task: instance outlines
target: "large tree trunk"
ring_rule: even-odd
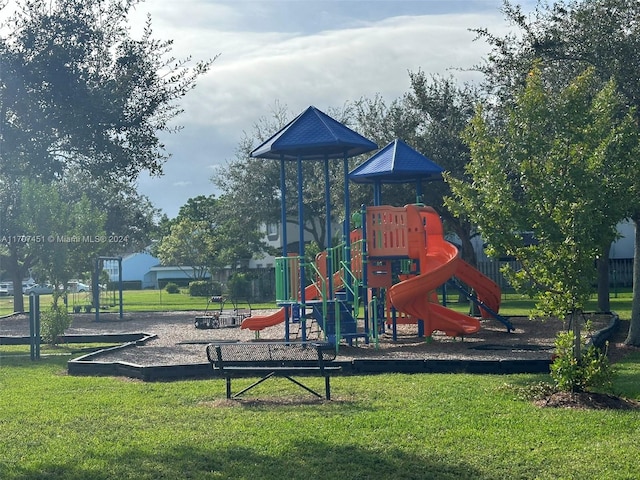
[[[609,251],[612,244],[608,243],[601,248],[600,254],[597,260],[597,288],[598,310],[601,312],[610,312],[610,297],[609,274]]]
[[[632,309],[628,335],[625,341],[625,344],[635,346],[640,346],[640,216],[634,216],[633,221],[635,229],[634,257],[633,272],[633,284]]]
[[[8,258],[8,263],[7,270],[11,277],[14,291],[13,302],[14,306],[13,308],[14,312],[24,312],[24,302],[22,288],[22,282],[24,274],[24,270],[21,266],[18,260],[18,254],[14,248],[10,247],[10,254]]]

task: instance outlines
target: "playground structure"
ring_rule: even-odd
[[[302,160],[324,160],[327,221],[327,238],[331,238],[328,163],[329,159],[343,159],[345,172],[345,212],[350,212],[348,181],[374,183],[374,205],[360,209],[357,229],[351,227],[348,215],[343,224],[343,243],[317,255],[314,262],[305,262],[303,228],[299,233],[299,254],[293,255],[287,251],[286,229],[283,229],[283,256],[276,259],[276,300],[281,309],[269,315],[248,317],[240,327],[259,333],[262,329],[283,323],[285,340],[290,340],[290,324],[299,324],[302,340],[307,340],[307,321],[316,322],[326,340],[337,347],[343,339],[349,343],[361,338],[366,342],[378,342],[379,334],[391,327],[395,341],[399,324],[416,324],[419,336],[431,337],[434,331],[442,331],[447,336],[462,337],[478,332],[481,327],[480,319],[446,308],[446,294],[441,305],[437,291],[451,280],[469,299],[478,305],[481,316],[499,319],[510,332],[513,328],[508,320],[498,314],[501,296],[499,286],[461,258],[456,246],[445,239],[441,219],[433,208],[417,203],[401,207],[381,205],[381,183],[416,182],[416,197],[421,199],[421,180],[439,177],[442,169],[400,140],[392,142],[350,173],[347,167],[347,158],[377,148],[373,143],[313,107],[309,108],[254,151],[254,157],[279,159],[281,163],[282,225],[286,225],[284,178],[284,162],[294,160],[298,162],[298,225],[304,225],[301,165]]]
[[[118,305],[119,309],[119,318],[123,319],[123,290],[122,267],[122,257],[118,256],[113,257],[109,256],[97,256],[94,261],[94,271],[92,287],[92,305],[95,309],[95,321],[100,322],[101,300],[107,300],[104,304],[109,304],[107,297],[102,298],[101,291],[101,287],[99,283],[100,275],[105,261],[116,261],[118,266],[118,298],[116,304],[115,294],[112,302],[113,306]]]

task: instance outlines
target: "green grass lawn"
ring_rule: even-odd
[[[170,294],[163,290],[129,290],[123,292],[123,308],[125,312],[148,311],[168,311],[205,310],[207,306],[207,297],[192,297],[184,290],[177,294]],[[502,297],[500,313],[505,316],[528,315],[534,307],[534,301],[521,295],[513,293],[504,293]],[[611,293],[611,309],[616,312],[624,319],[629,319],[631,315],[631,292],[627,291]],[[68,295],[69,311],[75,305],[82,306],[91,304],[90,293]],[[119,298],[115,294],[102,295],[101,305],[108,307],[104,311],[119,312]],[[9,314],[14,311],[12,297],[0,297],[0,316]],[[469,312],[468,302],[458,303],[458,294],[449,296],[448,306],[458,311]],[[276,308],[275,303],[250,304],[253,309]],[[41,308],[51,302],[51,295],[43,295],[40,299]],[[587,310],[593,311],[597,309],[595,298],[587,306]],[[220,303],[213,303],[208,306],[209,309],[220,309]],[[226,302],[224,308],[233,308],[232,302]],[[241,302],[237,305],[242,308],[246,308],[248,304]],[[25,309],[29,304],[28,299],[25,295]]]
[[[4,480],[33,479],[284,479],[512,479],[634,479],[640,476],[638,433],[640,429],[640,412],[618,411],[587,411],[536,407],[509,385],[524,385],[547,378],[533,375],[492,376],[463,374],[346,376],[333,378],[334,401],[315,401],[284,379],[273,379],[256,388],[251,397],[260,401],[224,401],[224,380],[208,380],[147,383],[119,378],[67,376],[65,357],[51,356],[34,363],[23,357],[0,359],[0,477]],[[617,392],[640,399],[640,354],[622,362],[616,382]],[[319,388],[322,378],[307,380]]]
[[[293,479],[586,479],[640,479],[639,455],[640,411],[596,411],[538,408],[515,387],[551,380],[545,375],[511,375],[507,376],[452,374],[337,376],[332,381],[333,402],[317,402],[284,379],[272,379],[259,386],[243,402],[226,402],[223,379],[153,383],[106,377],[69,377],[65,370],[73,348],[44,347],[41,361],[29,361],[28,346],[4,347],[0,353],[0,480],[47,479]],[[207,300],[155,291],[125,292],[125,311],[153,309],[154,299],[162,295],[163,307],[176,310],[205,308]],[[640,352],[619,363],[614,389],[617,394],[640,400]],[[530,302],[515,295],[505,296],[503,314],[527,315]],[[630,313],[630,293],[612,299],[612,309]],[[309,378],[310,386],[322,389],[322,378]]]
[[[191,297],[185,289],[176,294],[170,294],[163,290],[128,290],[123,292],[123,308],[124,312],[148,311],[170,311],[203,310],[207,308],[208,299],[204,297]],[[84,306],[92,303],[90,293],[69,294],[67,299],[70,313],[74,306],[80,306],[84,312]],[[101,301],[102,311],[119,312],[119,299],[118,294],[109,293],[102,296]],[[12,297],[0,297],[0,316],[9,314],[14,311]],[[52,302],[52,295],[40,295],[40,301],[41,309]],[[251,304],[251,308],[275,308],[275,302],[265,304]],[[220,303],[211,303],[208,309],[220,309]],[[238,302],[238,308],[248,308],[248,304],[244,302]],[[24,299],[25,310],[29,308],[29,301],[26,295]],[[229,301],[224,304],[224,308],[233,308],[233,304]]]

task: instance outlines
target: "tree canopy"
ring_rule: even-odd
[[[167,155],[157,133],[177,128],[170,123],[181,111],[177,101],[195,85],[196,78],[208,70],[211,61],[199,62],[192,67],[188,66],[189,59],[177,60],[170,55],[172,41],[155,40],[149,19],[140,40],[133,38],[127,25],[127,15],[141,0],[22,0],[3,25],[9,33],[0,38],[0,57],[3,67],[0,73],[0,139],[2,162],[0,168],[3,174],[36,176],[49,179],[62,177],[67,170],[78,168],[100,178],[135,178],[143,170],[159,175]]]
[[[540,308],[545,314],[563,316],[567,312],[582,308],[591,293],[596,273],[593,262],[603,243],[609,244],[615,237],[616,225],[627,206],[619,191],[628,188],[629,170],[638,170],[638,134],[633,115],[611,81],[601,88],[592,68],[586,71],[558,93],[545,84],[540,68],[535,67],[530,72],[524,89],[516,95],[514,105],[506,110],[507,118],[497,121],[480,108],[465,135],[471,149],[471,161],[466,168],[473,181],[469,183],[449,178],[456,199],[451,203],[478,225],[491,253],[518,258],[523,266],[519,271],[506,271],[515,286],[536,296]],[[531,232],[534,242],[526,243],[522,237]]]
[[[254,226],[240,220],[233,205],[233,200],[225,196],[216,199],[214,195],[206,196],[202,195],[190,199],[180,209],[177,218],[165,222],[163,234],[153,251],[165,265],[182,265],[191,267],[193,279],[204,279],[208,275],[226,268],[233,270],[244,269],[252,257],[261,255],[268,248],[262,239],[262,233]]]
[[[532,63],[537,57],[543,60],[542,67],[547,84],[557,90],[564,88],[579,74],[590,66],[602,86],[613,79],[617,91],[631,107],[637,125],[640,120],[640,85],[637,80],[637,73],[640,66],[640,3],[633,0],[575,0],[552,3],[540,2],[532,15],[525,15],[520,7],[505,0],[504,7],[505,17],[520,31],[501,36],[493,34],[485,29],[477,30],[479,36],[487,41],[492,48],[488,61],[479,68],[487,75],[486,88],[496,96],[498,107],[512,104],[514,94],[525,82]],[[635,223],[636,237],[634,259],[634,287],[632,315],[627,343],[640,346],[640,205],[638,194],[640,187],[634,171],[630,169],[627,173],[634,182],[627,190],[621,189],[616,192],[617,199],[623,197],[628,209],[618,220],[629,218]],[[599,303],[608,306],[602,291],[608,292],[608,262],[602,260],[607,258],[608,248],[600,247]]]
[[[0,232],[5,237],[32,235],[34,227],[45,237],[72,234],[76,227],[90,238],[102,238],[103,233],[128,239],[126,244],[87,243],[73,246],[49,245],[15,245],[2,249],[7,258],[3,265],[12,277],[15,288],[19,287],[24,274],[37,264],[51,276],[66,276],[54,272],[51,262],[65,261],[79,275],[90,263],[90,257],[104,252],[105,248],[129,251],[146,243],[157,213],[148,200],[136,192],[136,180],[142,171],[159,176],[169,155],[159,137],[160,132],[175,132],[181,128],[173,122],[181,112],[179,100],[195,86],[196,79],[208,71],[213,60],[192,63],[190,58],[177,59],[171,55],[172,41],[155,39],[149,17],[140,38],[134,38],[127,23],[129,14],[142,0],[17,0],[10,8],[6,2],[0,4],[2,34],[0,38]],[[61,258],[71,249],[83,259]],[[14,308],[22,310],[22,296],[16,296]],[[22,195],[30,191],[43,193],[28,199]],[[29,215],[41,220],[34,226],[29,224]],[[58,216],[65,219],[64,224],[50,224]]]

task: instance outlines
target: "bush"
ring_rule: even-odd
[[[569,392],[582,392],[593,388],[607,390],[611,388],[614,373],[613,368],[610,364],[606,355],[593,345],[586,347],[586,340],[582,337],[581,344],[583,353],[579,359],[575,357],[573,349],[574,345],[574,332],[560,332],[555,341],[556,352],[554,360],[550,368],[552,377],[558,390]]]
[[[194,281],[189,283],[189,295],[197,297],[209,297],[213,295],[222,295],[222,286],[219,282],[211,281],[213,282],[205,281]]]
[[[170,283],[174,283],[180,287],[188,287],[189,284],[191,280],[188,278],[164,278],[162,279],[158,279],[158,288],[163,289]]]
[[[142,290],[142,281],[138,280],[133,280],[129,281],[122,281],[122,290]],[[112,282],[108,282],[107,287],[109,291],[119,291],[119,282],[114,281]]]
[[[58,336],[63,335],[66,329],[70,327],[72,318],[67,311],[64,305],[53,304],[50,308],[41,312],[41,333],[42,341],[53,345],[57,344],[57,340]]]
[[[235,273],[229,280],[227,286],[229,295],[231,299],[236,300],[244,299],[245,300],[249,300],[251,297],[251,283],[250,279],[248,275],[244,273]]]
[[[170,294],[175,294],[180,293],[180,289],[178,285],[174,283],[167,283],[166,287],[165,285],[165,290]]]

